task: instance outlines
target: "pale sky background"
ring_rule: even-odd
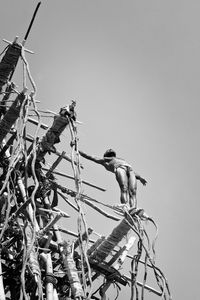
[[[199,236],[199,179],[200,169],[199,158],[200,66],[200,2],[195,0],[66,0],[43,1],[25,47],[34,51],[34,55],[26,54],[32,75],[37,86],[37,98],[40,102],[38,108],[58,112],[60,108],[70,103],[72,99],[76,99],[78,119],[84,123],[78,126],[79,148],[90,154],[101,156],[107,148],[114,148],[119,156],[124,158],[149,182],[145,188],[138,183],[138,206],[143,207],[148,214],[154,218],[159,228],[159,236],[157,244],[157,263],[168,279],[173,298],[177,300],[199,299],[199,253],[200,249]],[[12,41],[17,34],[22,40],[38,1],[24,0],[1,0],[0,25],[1,52],[5,46],[3,38]],[[82,178],[105,188],[105,193],[86,187],[84,192],[100,201],[110,204],[119,204],[119,189],[113,174],[107,172],[103,167],[82,159],[85,168],[82,173]],[[118,223],[107,219],[85,206],[87,224],[97,232],[107,236]],[[59,147],[70,155],[70,136],[67,130],[62,137],[62,143]],[[76,216],[64,223],[67,229],[76,231]],[[63,162],[61,169],[67,174],[72,174],[70,164]],[[118,299],[130,299],[125,288]],[[71,215],[71,209],[61,201],[62,208]],[[145,299],[160,299],[155,295],[147,295]],[[20,84],[23,75],[18,75],[15,82]],[[66,188],[73,183],[62,179]],[[44,119],[44,123],[51,124],[51,119]]]

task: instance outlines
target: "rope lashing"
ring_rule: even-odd
[[[13,44],[7,46],[6,51],[0,63],[0,91],[1,91],[3,86],[9,81],[11,76],[14,71],[17,64],[18,60],[21,55],[21,52],[22,46],[17,43],[13,43]]]
[[[57,283],[57,280],[53,273],[46,273],[45,281],[47,285],[47,283],[50,283],[54,285],[52,286],[56,287]]]

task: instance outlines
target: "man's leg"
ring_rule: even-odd
[[[137,188],[137,182],[136,178],[134,174],[134,172],[130,171],[128,174],[128,180],[129,194],[130,198],[129,196],[129,203],[130,207],[132,207],[136,208],[137,206],[137,200],[136,196]]]
[[[116,173],[115,171],[116,177],[116,179],[119,185],[121,193],[120,198],[121,203],[123,204],[127,204],[128,202],[128,180],[126,172],[127,171],[122,168],[117,168]]]

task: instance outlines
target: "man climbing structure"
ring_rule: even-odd
[[[146,185],[147,181],[138,174],[134,172],[133,171],[132,166],[129,164],[123,159],[116,157],[116,153],[113,149],[109,149],[104,153],[103,158],[100,158],[93,156],[88,155],[82,151],[79,151],[80,155],[85,158],[94,162],[100,164],[106,168],[106,170],[111,171],[109,172],[115,173],[116,179],[119,185],[121,193],[120,198],[121,204],[127,204],[132,208],[136,208],[137,206],[136,192],[137,190],[137,180],[141,180],[139,181],[144,185]]]

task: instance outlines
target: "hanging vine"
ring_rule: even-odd
[[[29,65],[24,53],[28,52],[24,47],[40,3],[39,1],[22,44],[18,43],[17,38],[5,48],[1,54],[2,58],[0,62],[0,205],[0,298],[10,300],[19,299],[34,300],[45,299],[49,300],[66,299],[97,299],[106,300],[108,290],[112,286],[116,291],[115,300],[120,295],[121,287],[130,284],[130,300],[145,300],[145,291],[153,292],[157,296],[166,300],[171,299],[171,294],[167,280],[163,273],[156,265],[156,253],[155,246],[158,229],[153,219],[148,217],[143,209],[136,208],[131,210],[126,206],[113,206],[99,201],[83,193],[82,185],[86,184],[105,193],[105,189],[83,180],[81,172],[82,167],[79,154],[79,140],[77,127],[76,102],[70,104],[61,108],[59,113],[53,113],[53,121],[50,127],[43,123],[41,112],[37,106],[36,96],[37,88],[30,71]],[[103,218],[110,219],[118,223],[107,237],[98,234],[88,226],[82,203],[90,207]],[[57,225],[60,219],[70,217],[67,213],[59,208],[61,199],[65,201],[66,210],[71,206],[77,219],[77,233]],[[62,135],[65,129],[69,129],[71,140],[69,147],[71,157],[67,156],[65,152],[59,153],[55,147],[61,142]],[[20,92],[12,81],[12,77],[19,62],[23,64],[22,85]],[[57,171],[58,166],[64,160],[71,163],[73,177]],[[152,288],[147,285],[150,268],[152,270],[159,290]],[[155,236],[152,240],[145,226],[146,222],[153,224],[156,230]],[[124,260],[129,260],[131,277],[122,274]],[[73,179],[75,183],[75,191],[67,188],[67,179]],[[94,292],[94,281],[101,276],[102,282]],[[49,166],[47,162],[50,155],[58,158]],[[56,176],[61,176],[65,178],[66,182],[64,186],[58,181]],[[143,280],[139,282],[138,275],[143,266]],[[45,114],[52,118],[52,112],[46,109]],[[33,125],[33,129],[29,133],[29,122]],[[107,207],[111,212],[104,211],[101,206]],[[99,237],[94,240],[90,239],[92,234]],[[128,254],[136,243],[134,253]],[[46,131],[41,137],[40,128]],[[34,115],[34,119],[29,118]],[[117,217],[112,214],[117,213]]]

